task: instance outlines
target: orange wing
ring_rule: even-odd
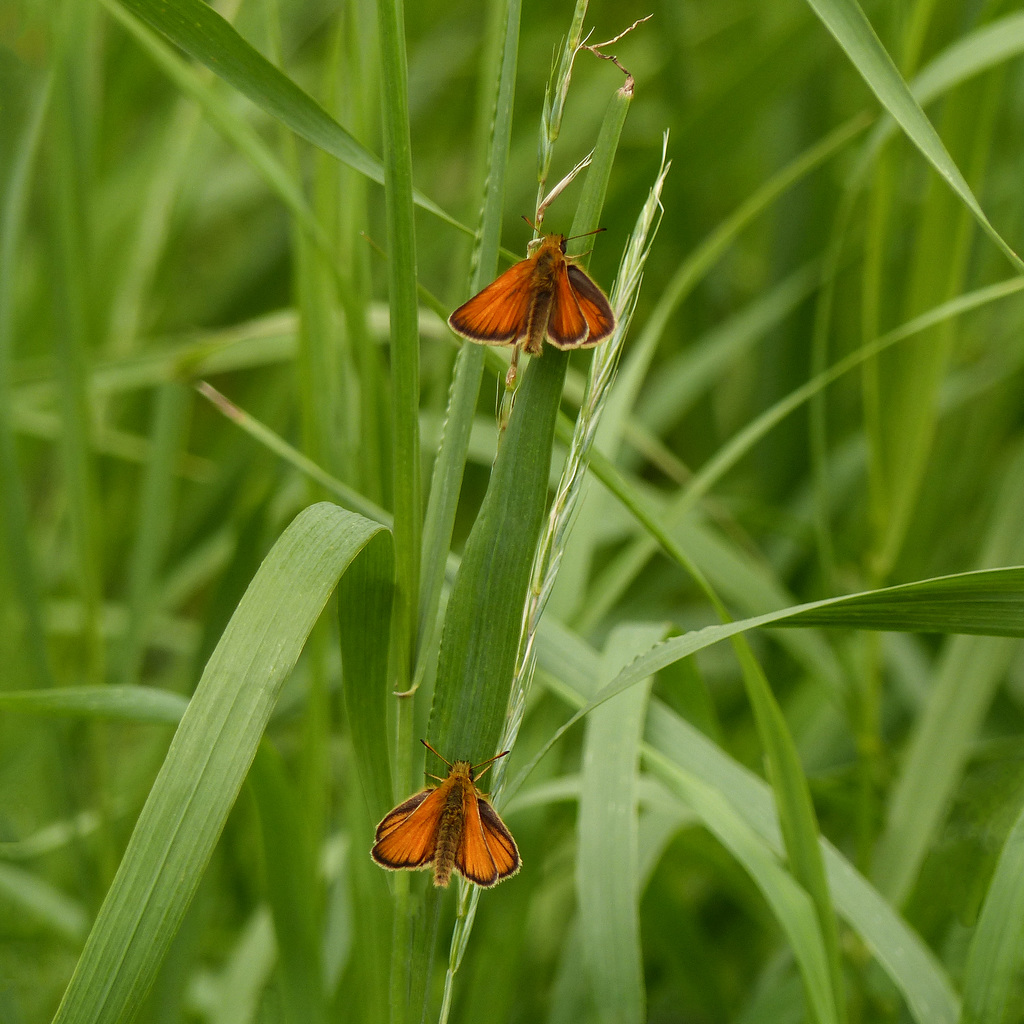
[[[567,349],[578,348],[587,342],[589,328],[574,291],[567,272],[567,265],[563,259],[555,271],[555,279],[546,333],[549,341],[559,349]]]
[[[498,874],[498,881],[515,874],[522,864],[515,841],[507,828],[486,799],[478,797],[480,816],[487,845]]]
[[[465,821],[461,843],[456,858],[456,868],[469,880],[483,887],[490,887],[517,872],[521,863],[515,841],[497,814],[485,798],[467,790],[464,806],[465,810]]]
[[[518,262],[449,316],[448,323],[455,332],[471,340],[487,344],[514,344],[525,330],[527,317],[533,293],[533,280],[534,259]]]
[[[481,800],[476,793],[474,786],[465,786],[463,799],[464,811],[463,830],[456,856],[455,865],[458,871],[469,880],[483,887],[493,886],[499,879],[498,872],[486,843],[479,806]]]
[[[589,334],[581,347],[591,347],[597,344],[611,334],[616,324],[615,315],[605,294],[580,267],[570,264],[568,268],[568,278],[575,292],[575,296],[589,327]]]
[[[432,789],[425,789],[412,796],[389,812],[376,828],[375,840],[379,841],[401,824],[433,791]]]
[[[417,793],[394,809],[385,817],[377,828],[375,844],[371,850],[371,855],[378,864],[390,869],[426,867],[434,858],[439,823],[445,800],[441,787]]]

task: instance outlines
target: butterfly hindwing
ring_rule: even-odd
[[[524,331],[531,301],[533,264],[532,260],[525,260],[513,266],[450,315],[448,323],[455,332],[474,341],[490,344],[514,344]]]
[[[521,863],[517,846],[511,834],[489,802],[482,797],[478,797],[478,809],[486,843],[497,872],[497,882],[514,874],[519,870]]]
[[[588,336],[581,347],[591,347],[604,339],[614,330],[616,322],[614,313],[605,294],[580,267],[569,263],[567,273],[582,313],[586,320],[589,330]]]

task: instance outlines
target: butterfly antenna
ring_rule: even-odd
[[[427,740],[421,738],[421,743],[430,751],[447,765],[451,768],[454,766],[445,758],[433,747],[430,744]]]
[[[510,751],[506,750],[485,761],[473,766],[472,770],[474,774],[474,781],[480,778],[493,764],[496,761],[510,753]],[[482,767],[485,769],[477,775],[477,769]]]
[[[589,232],[584,233],[574,236],[570,236],[565,240],[568,241],[578,238],[585,237],[606,231],[608,229],[604,227],[600,227]]]

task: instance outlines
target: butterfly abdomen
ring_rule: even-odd
[[[562,236],[548,236],[535,255],[532,277],[533,300],[530,305],[523,334],[526,338],[524,349],[529,355],[541,355],[543,343],[549,322],[558,267],[565,260],[557,241],[553,240]]]

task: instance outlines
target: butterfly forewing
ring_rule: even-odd
[[[481,801],[473,786],[467,786],[464,792],[464,823],[460,844],[456,854],[455,866],[460,873],[469,880],[483,887],[490,887],[499,880],[499,875],[485,839],[480,810]]]
[[[403,821],[411,815],[430,794],[433,790],[425,789],[415,794],[389,812],[377,827],[375,839],[379,841],[396,828],[401,825]]]
[[[532,297],[532,281],[533,261],[524,260],[507,270],[493,282],[451,314],[448,321],[451,328],[459,334],[472,340],[488,344],[514,344],[524,331]]]
[[[555,271],[554,284],[546,333],[550,342],[560,349],[567,349],[579,347],[587,341],[589,328],[569,278],[566,264],[563,259]]]
[[[393,869],[424,867],[434,858],[439,821],[446,801],[443,787],[437,789],[422,791],[400,805],[387,815],[377,828],[377,840],[371,851],[372,858],[382,866]]]
[[[590,329],[583,347],[589,347],[595,345],[611,334],[615,327],[616,322],[614,313],[607,298],[603,292],[582,269],[569,263],[567,273],[581,311]]]

